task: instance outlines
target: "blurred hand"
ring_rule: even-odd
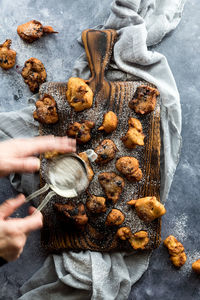
[[[42,215],[39,211],[33,215],[32,214],[35,210],[35,208],[31,207],[29,213],[31,215],[24,218],[9,218],[10,215],[25,202],[25,198],[22,194],[16,197],[16,198],[5,201],[0,207],[0,257],[1,257],[8,261],[12,261],[18,258],[22,252],[28,235],[32,231],[41,228],[43,224],[43,220]]]
[[[33,156],[36,154],[43,153],[47,151],[52,151],[54,150],[65,153],[70,152],[76,152],[76,141],[67,137],[43,136],[39,136],[41,137],[36,137],[28,139],[13,139],[6,141],[0,143],[0,177],[5,176],[13,172],[34,172],[39,170],[40,166],[40,162],[39,158]]]

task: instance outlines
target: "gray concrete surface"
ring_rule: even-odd
[[[174,268],[169,260],[167,251],[162,245],[152,253],[149,269],[133,287],[128,300],[167,299],[196,300],[200,298],[200,278],[191,271],[191,263],[200,257],[200,241],[199,237],[200,213],[200,199],[199,195],[200,175],[200,149],[199,145],[200,133],[200,111],[199,100],[200,65],[199,61],[200,35],[199,31],[200,25],[199,13],[200,9],[200,2],[196,0],[191,0],[186,3],[182,19],[178,27],[153,49],[166,55],[178,86],[181,98],[183,125],[182,131],[183,143],[181,157],[174,179],[168,200],[166,204],[167,214],[163,217],[162,234],[163,239],[170,234],[174,234],[185,246],[188,259],[185,265],[179,271]],[[99,1],[79,0],[72,1],[68,0],[64,1],[24,0],[15,1],[7,0],[0,0],[0,43],[7,38],[13,39],[13,48],[17,50],[17,63],[19,67],[23,66],[25,60],[32,56],[41,59],[46,67],[49,81],[63,81],[69,77],[75,60],[83,51],[77,42],[77,38],[83,30],[104,22],[109,14],[111,1],[103,0]],[[39,232],[34,232],[29,238],[23,253],[18,261],[3,266],[0,270],[0,299],[5,300],[17,299],[19,292],[19,288],[42,264],[45,258],[45,254],[40,246],[39,237]],[[18,72],[14,68],[6,72],[0,69],[0,111],[7,111],[19,109],[27,104],[27,99],[31,94]],[[32,19],[36,19],[47,25],[54,25],[55,29],[60,32],[58,35],[48,36],[30,45],[23,42],[16,34],[17,25]],[[0,179],[0,202],[16,194],[11,188],[7,179]],[[24,216],[27,212],[26,205],[16,214]]]

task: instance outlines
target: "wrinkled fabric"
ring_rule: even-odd
[[[97,28],[112,28],[118,31],[118,39],[114,47],[113,54],[107,74],[108,80],[132,80],[141,78],[156,85],[161,95],[161,137],[162,141],[161,162],[161,202],[166,201],[179,158],[181,143],[181,110],[179,96],[175,82],[165,57],[157,52],[149,51],[146,47],[160,42],[165,35],[176,27],[181,18],[181,14],[185,1],[177,0],[116,0],[111,5],[112,12],[104,25]],[[110,254],[87,251],[76,253],[71,251],[63,254],[49,256],[40,270],[21,288],[21,300],[68,299],[109,299],[127,299],[132,286],[142,275],[148,267],[150,251],[137,254],[115,253]],[[32,116],[34,105],[32,99],[28,108],[16,113],[1,113],[0,139],[22,136],[33,136],[38,135],[38,127]],[[11,181],[14,187],[26,193],[31,193],[39,182],[38,176],[34,174],[35,187],[30,181],[30,177],[16,175],[11,175]],[[90,75],[85,53],[75,63],[73,75],[87,79]],[[16,123],[13,127],[11,123]]]
[[[43,300],[50,299],[77,299],[127,299],[131,288],[132,280],[136,281],[140,278],[142,273],[147,269],[148,263],[148,253],[136,254],[134,255],[122,253],[109,254],[96,252],[85,251],[80,253],[70,252],[57,255],[49,256],[40,270],[36,272],[29,282],[23,286],[21,290],[25,294],[19,299],[45,299]]]

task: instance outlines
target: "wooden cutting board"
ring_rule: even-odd
[[[82,36],[91,72],[91,78],[87,81],[94,93],[94,101],[91,109],[80,112],[75,112],[69,105],[66,99],[66,95],[67,82],[49,82],[42,85],[40,89],[40,99],[46,94],[52,95],[57,103],[59,122],[54,125],[50,125],[40,124],[40,135],[53,134],[59,136],[65,136],[69,124],[76,121],[91,120],[95,123],[95,128],[92,132],[92,138],[86,145],[77,145],[77,152],[81,152],[90,148],[95,149],[101,141],[107,138],[112,140],[116,145],[118,149],[115,159],[103,166],[99,166],[94,163],[92,167],[95,175],[89,187],[89,191],[97,196],[105,196],[103,191],[98,181],[98,174],[102,172],[114,172],[119,174],[115,167],[115,163],[118,158],[122,156],[132,156],[138,159],[144,176],[140,182],[130,183],[125,178],[125,187],[118,201],[115,205],[109,202],[107,204],[107,211],[99,215],[92,215],[87,211],[89,219],[88,223],[83,231],[78,231],[68,225],[62,223],[53,203],[66,203],[70,200],[55,196],[42,211],[44,216],[44,226],[41,237],[44,248],[51,252],[55,252],[72,249],[77,251],[90,249],[89,250],[105,252],[122,250],[133,251],[128,241],[121,241],[116,237],[117,227],[109,228],[105,226],[105,221],[106,217],[113,207],[119,209],[125,214],[125,220],[122,226],[130,226],[132,233],[142,230],[147,230],[150,240],[145,249],[152,249],[157,247],[160,242],[161,220],[157,219],[150,223],[146,223],[139,218],[136,213],[134,208],[130,207],[125,203],[129,200],[149,196],[156,196],[160,202],[160,100],[158,96],[155,111],[146,115],[138,115],[128,107],[128,103],[132,99],[137,87],[143,84],[154,87],[153,85],[141,80],[124,82],[120,81],[113,82],[105,80],[105,72],[108,65],[114,43],[117,37],[115,30],[87,30],[83,32]],[[137,118],[141,121],[143,127],[143,131],[146,137],[144,146],[138,146],[132,150],[126,149],[120,138],[125,135],[128,129],[128,120],[131,116]],[[110,110],[114,111],[117,114],[119,122],[116,131],[110,134],[106,134],[97,130],[102,123],[104,113]],[[45,158],[41,156],[41,185],[44,185],[43,174],[45,173],[47,162]],[[78,200],[85,204],[87,198],[87,194],[83,193]],[[41,201],[45,196],[43,194]]]

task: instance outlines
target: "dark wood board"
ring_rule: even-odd
[[[91,109],[76,113],[69,105],[66,99],[66,92],[67,82],[51,82],[43,84],[40,89],[40,99],[45,93],[53,96],[57,103],[59,118],[59,122],[54,125],[40,125],[40,135],[53,134],[59,136],[65,136],[68,125],[76,121],[91,120],[95,122],[95,127],[92,133],[92,139],[85,145],[77,145],[77,152],[81,152],[90,148],[94,149],[103,139],[108,138],[113,140],[119,150],[116,155],[115,159],[104,166],[99,166],[94,163],[93,168],[95,174],[94,178],[89,187],[90,192],[96,195],[105,195],[97,179],[99,173],[113,171],[120,175],[115,167],[115,163],[118,158],[122,156],[132,156],[138,159],[144,176],[140,182],[130,183],[125,178],[125,187],[118,201],[115,205],[107,201],[107,212],[99,215],[93,215],[88,212],[89,222],[85,227],[84,231],[75,231],[71,227],[63,225],[54,207],[54,202],[65,203],[70,201],[56,195],[43,210],[44,220],[44,227],[42,231],[42,244],[49,252],[55,252],[72,249],[77,251],[90,249],[89,250],[106,252],[123,250],[128,251],[133,250],[128,241],[121,241],[116,236],[116,232],[118,228],[109,228],[104,225],[106,216],[114,207],[120,209],[125,215],[125,220],[122,226],[129,226],[133,233],[142,230],[148,231],[150,240],[145,249],[151,249],[155,248],[159,245],[160,241],[161,220],[158,219],[150,223],[146,223],[139,218],[136,213],[134,208],[128,206],[126,202],[131,199],[135,199],[147,196],[156,196],[160,201],[160,100],[158,96],[156,108],[152,113],[145,115],[138,115],[128,107],[128,103],[132,99],[137,87],[142,84],[154,86],[141,80],[136,81],[122,82],[107,82],[104,75],[109,60],[116,35],[114,31],[97,31],[91,30],[92,34],[87,40],[88,31],[83,32],[83,38],[88,59],[91,71],[91,78],[88,82],[94,93],[94,103]],[[120,138],[128,131],[128,121],[129,117],[136,117],[141,121],[145,137],[145,146],[138,146],[132,150],[125,148]],[[119,120],[117,130],[110,134],[106,134],[97,130],[102,123],[104,113],[110,110],[114,111],[117,115]],[[43,180],[47,164],[47,161],[41,156],[41,185],[45,184]],[[85,203],[87,196],[84,192],[78,200]],[[103,42],[105,46],[100,46]],[[98,38],[100,33],[101,39]]]

